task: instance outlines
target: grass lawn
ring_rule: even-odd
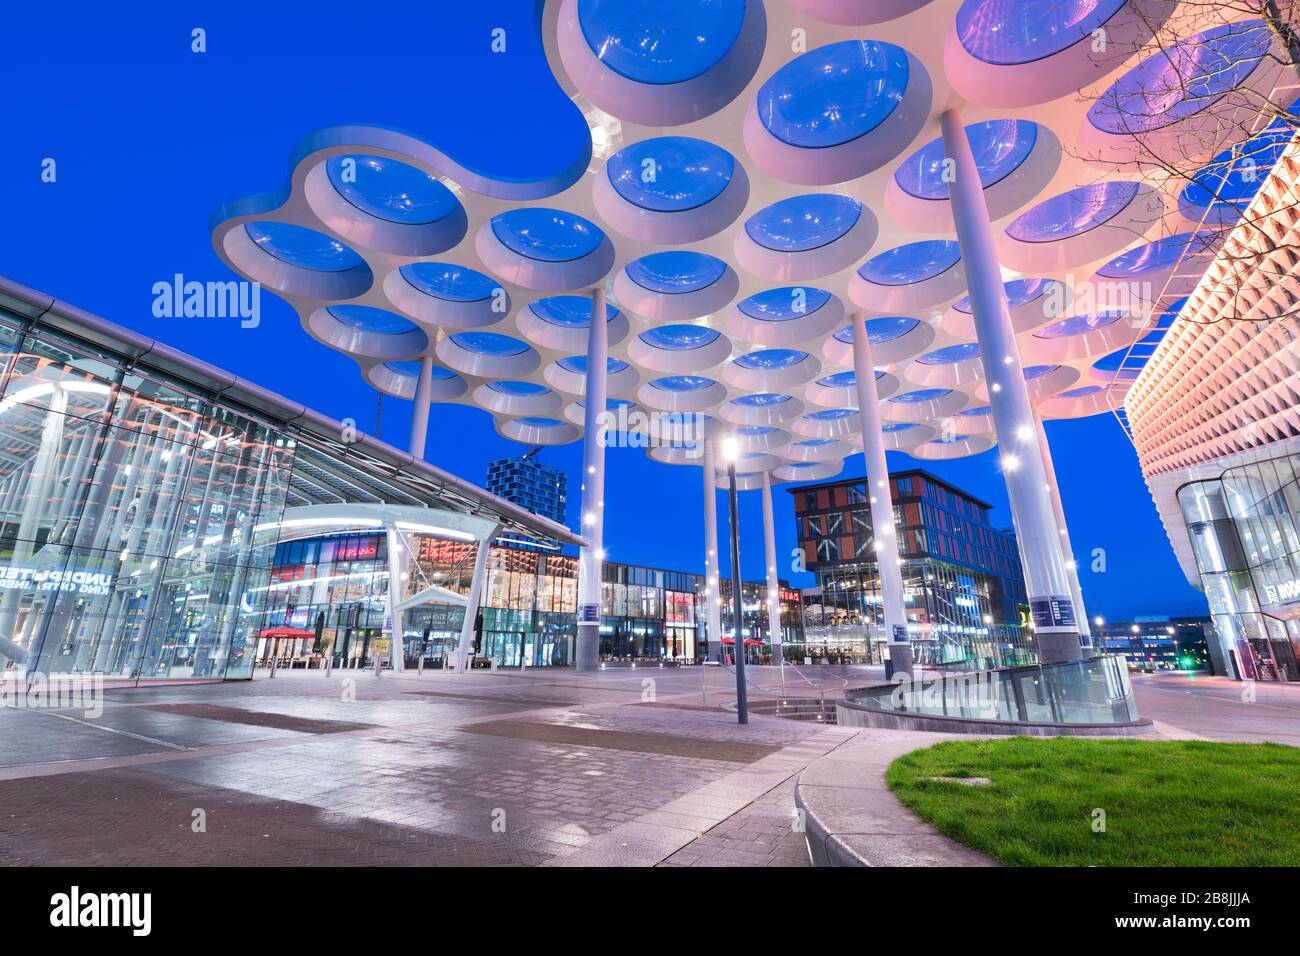
[[[1200,742],[1017,737],[1008,739],[946,742],[900,757],[887,769],[886,783],[901,801],[946,835],[1009,865],[1052,866],[1300,866],[1300,749],[1276,744],[1235,744]],[[977,785],[931,780],[935,777],[988,778],[992,784]],[[1094,832],[1094,810],[1104,810],[1104,832]]]

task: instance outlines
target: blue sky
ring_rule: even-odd
[[[0,273],[218,365],[336,418],[353,417],[364,431],[374,431],[377,400],[352,361],[308,338],[287,305],[264,294],[261,327],[242,330],[234,320],[153,318],[151,286],[178,273],[199,281],[231,277],[210,247],[207,217],[221,202],[280,186],[290,150],[300,138],[322,127],[354,122],[393,126],[423,136],[463,162],[502,176],[534,174],[564,166],[586,128],[550,75],[535,31],[532,0],[495,0],[487,4],[391,3],[378,7],[322,0],[309,5],[236,2],[186,4],[132,3],[130,17],[115,5],[48,2],[16,5],[5,13],[5,54],[0,59],[6,148],[0,150],[0,203],[5,215]],[[1140,473],[1132,447],[1112,416],[1047,424],[1090,613],[1116,620],[1139,614],[1201,614],[1206,604],[1180,573]],[[700,471],[652,463],[637,449],[617,449],[608,456],[606,542],[613,559],[702,572]],[[434,406],[427,458],[443,468],[481,484],[488,459],[523,450],[493,432],[488,414],[459,406]],[[995,505],[995,522],[1012,523],[993,453],[923,466]],[[742,561],[746,577],[762,576],[761,516],[757,494],[742,494]],[[385,398],[382,437],[404,445],[410,412],[405,402]],[[777,490],[778,554],[788,554],[795,544],[790,495]],[[580,445],[544,450],[543,459],[579,474]],[[42,183],[40,165],[47,156],[57,161],[57,182]],[[191,29],[206,29],[208,52],[191,53]],[[507,53],[490,52],[491,30],[506,29]],[[1091,572],[1093,549],[1105,550],[1105,573]],[[891,455],[891,469],[918,464],[904,455]],[[854,456],[843,475],[862,475],[861,459]]]

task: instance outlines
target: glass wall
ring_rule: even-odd
[[[1300,530],[1300,487],[1296,486],[1300,456],[1292,455],[1226,469],[1219,478],[1191,483],[1180,488],[1178,498],[1218,638],[1210,641],[1211,658],[1217,673],[1229,673],[1244,679],[1300,681]]]
[[[251,674],[256,621],[272,566],[274,539],[254,541],[255,527],[276,522],[284,507],[296,443],[287,435],[152,372],[129,366],[122,358],[0,313],[0,678],[45,674],[102,674],[117,677],[239,677]]]

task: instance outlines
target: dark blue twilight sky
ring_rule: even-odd
[[[178,273],[200,281],[230,277],[209,246],[207,217],[220,202],[280,186],[295,141],[322,127],[351,122],[388,125],[422,135],[462,161],[501,176],[554,170],[570,156],[585,127],[549,74],[533,23],[533,0],[364,4],[326,0],[292,5],[238,0],[204,3],[71,3],[50,0],[6,9],[0,72],[0,211],[0,273],[218,365],[337,418],[354,417],[366,432],[374,428],[376,399],[351,361],[306,337],[287,305],[264,294],[261,327],[247,331],[227,320],[153,318],[151,286]],[[1115,620],[1138,614],[1205,612],[1205,601],[1182,578],[1145,487],[1132,448],[1111,415],[1048,425],[1089,611]],[[606,540],[612,559],[702,572],[700,471],[652,463],[639,449],[615,449],[608,456]],[[458,406],[435,406],[428,458],[441,467],[481,484],[487,460],[523,449],[495,434],[486,413]],[[994,505],[997,524],[1011,523],[993,453],[967,459],[925,466]],[[756,494],[741,497],[745,576],[762,576],[760,505]],[[409,412],[405,402],[384,400],[383,438],[404,445]],[[776,500],[779,555],[795,546],[790,495],[778,489]],[[580,445],[543,451],[542,458],[579,474]],[[507,29],[507,54],[490,52],[490,30]],[[207,29],[208,53],[191,53],[191,29]],[[57,160],[57,183],[40,182],[43,158]],[[1089,570],[1094,548],[1106,550],[1106,573]],[[891,469],[915,465],[907,456],[891,455]],[[845,476],[862,475],[860,456],[847,464]],[[577,517],[576,482],[570,517]]]

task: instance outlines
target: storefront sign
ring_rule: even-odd
[[[115,575],[103,572],[51,570],[16,566],[0,568],[0,590],[62,591],[91,595],[107,595],[111,593]]]
[[[909,643],[907,628],[905,625],[893,625],[892,632],[891,643],[900,644],[905,644]]]
[[[1292,579],[1276,585],[1264,584],[1264,589],[1267,603],[1273,605],[1292,602],[1300,598],[1300,580]]]
[[[600,620],[600,608],[598,604],[581,604],[578,608],[578,612],[577,619],[579,624],[598,624]]]

